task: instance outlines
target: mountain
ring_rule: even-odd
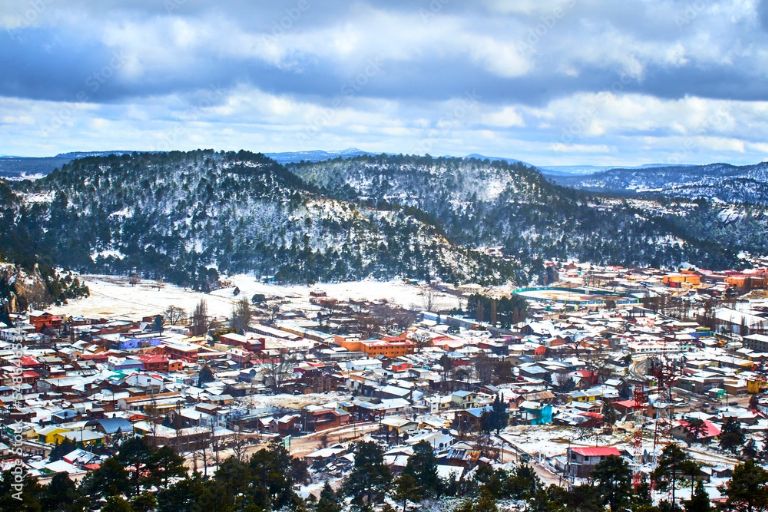
[[[754,165],[738,166],[721,163],[702,165],[655,166],[633,169],[613,169],[584,176],[551,176],[551,179],[559,184],[586,190],[634,195],[641,194],[658,194],[667,196],[693,199],[704,198],[709,199],[714,198],[729,203],[751,203],[768,205],[768,161]]]
[[[593,174],[599,172],[611,169],[613,167],[605,166],[581,165],[562,165],[558,166],[544,166],[540,167],[542,174],[549,176],[571,176],[576,175],[580,176]]]
[[[339,158],[349,158],[357,156],[370,155],[372,154],[356,148],[350,148],[340,151],[330,151],[316,150],[292,152],[264,153],[265,155],[281,164],[285,164],[305,162],[316,162]]]
[[[662,167],[677,167],[680,165],[675,165],[651,163],[636,166],[619,168],[614,166],[578,165],[541,166],[540,169],[543,174],[547,176],[552,176],[556,180],[560,177],[570,177],[587,176],[606,171],[617,169],[624,169],[635,170],[648,169]]]
[[[598,264],[674,266],[687,262],[707,268],[730,268],[742,265],[738,253],[768,254],[768,213],[765,208],[701,200],[618,197],[566,188],[552,183],[535,168],[524,164],[465,158],[390,155],[358,156],[283,166],[260,153],[201,150],[189,152],[143,153],[80,158],[36,181],[0,182],[0,251],[5,258],[31,269],[37,264],[108,273],[135,272],[202,289],[210,287],[221,273],[251,272],[287,282],[404,277],[497,283],[510,280],[523,285],[545,275],[545,259],[575,257]]]
[[[24,178],[31,177],[38,178],[51,172],[55,169],[69,162],[73,158],[61,157],[26,157],[4,156],[0,158],[0,178],[9,179]]]
[[[634,265],[672,266],[689,261],[706,267],[724,268],[739,264],[736,255],[739,250],[758,251],[768,250],[760,235],[765,226],[765,216],[719,217],[724,212],[716,206],[689,202],[666,204],[656,201],[635,201],[583,192],[558,186],[550,182],[535,168],[519,163],[458,158],[381,155],[292,165],[288,168],[306,181],[337,198],[374,206],[393,205],[423,212],[432,223],[441,226],[451,239],[468,247],[500,246],[507,256],[519,261],[530,275],[541,274],[543,259],[573,257],[596,263]]]
[[[21,253],[37,254],[66,267],[101,272],[137,272],[204,289],[215,281],[219,273],[251,272],[291,282],[405,276],[423,279],[435,277],[456,281],[473,280],[501,282],[513,274],[510,266],[451,243],[439,228],[398,207],[375,208],[325,196],[266,156],[243,151],[226,153],[202,150],[190,152],[148,153],[77,159],[38,181],[13,183],[14,202],[19,206],[9,232],[27,234],[18,242],[10,245]]]
[[[37,179],[78,158],[97,156],[119,155],[133,153],[132,151],[99,151],[97,152],[75,152],[63,153],[50,157],[30,157],[8,156],[0,156],[0,178],[9,179]]]

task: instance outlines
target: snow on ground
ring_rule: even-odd
[[[259,409],[281,408],[286,409],[294,409],[298,410],[309,405],[324,405],[329,403],[342,401],[350,399],[350,395],[333,392],[326,392],[322,393],[313,393],[297,395],[290,394],[262,395],[252,395],[248,400],[249,406]]]
[[[159,288],[155,281],[142,281],[134,286],[129,285],[127,277],[95,275],[84,275],[80,277],[90,289],[90,296],[83,299],[71,300],[64,306],[53,306],[48,310],[55,314],[92,317],[124,318],[133,320],[144,316],[162,313],[167,307],[174,305],[191,312],[199,301],[205,297],[210,315],[223,316],[231,314],[234,297],[225,298],[193,291],[170,284],[164,284]]]
[[[354,299],[383,300],[408,308],[419,310],[424,309],[426,303],[423,288],[400,281],[379,282],[371,280],[337,283],[322,283],[311,286],[301,285],[278,285],[264,283],[249,275],[237,275],[227,278],[232,286],[205,294],[166,283],[159,287],[155,281],[145,280],[131,287],[126,277],[99,275],[82,275],[82,279],[90,289],[90,297],[72,301],[62,306],[54,306],[49,309],[54,314],[134,319],[148,315],[158,314],[173,304],[190,312],[201,299],[206,299],[209,314],[219,317],[227,317],[231,315],[233,304],[242,297],[250,298],[255,293],[287,298],[289,302],[287,309],[311,308],[309,303],[310,291],[325,291],[329,296],[342,300]],[[448,294],[433,292],[433,309],[449,309],[459,306],[459,299]],[[237,297],[233,292],[236,285],[241,291]]]
[[[585,430],[581,428],[550,425],[544,426],[525,426],[512,426],[501,434],[504,439],[521,451],[530,455],[549,457],[565,454],[568,446],[616,446],[620,449],[628,447],[631,440],[629,434],[602,434],[596,430]]]

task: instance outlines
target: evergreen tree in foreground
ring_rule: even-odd
[[[342,488],[343,494],[352,498],[352,503],[359,508],[382,502],[384,498],[392,479],[389,469],[383,463],[383,451],[375,442],[358,442],[355,451],[355,458],[353,468],[345,480]]]

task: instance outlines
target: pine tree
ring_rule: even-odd
[[[119,496],[115,496],[108,498],[101,510],[101,512],[135,512],[133,508],[130,503],[123,498]]]
[[[382,501],[392,478],[390,473],[383,461],[383,451],[375,442],[358,442],[355,451],[354,466],[345,480],[342,487],[343,493],[352,498],[352,503],[359,507],[368,506]]]
[[[397,479],[396,484],[394,497],[396,501],[402,503],[403,512],[406,512],[407,508],[407,502],[410,501],[416,503],[422,501],[424,498],[424,492],[422,487],[414,476],[408,473],[404,473]]]
[[[323,487],[317,504],[315,508],[316,512],[341,512],[341,506],[336,495],[328,483],[327,481]]]
[[[686,436],[689,443],[696,442],[703,439],[707,431],[706,425],[702,419],[698,418],[689,418],[685,427],[686,432]]]
[[[509,415],[507,411],[507,407],[505,402],[501,400],[500,396],[496,395],[490,411],[484,414],[482,423],[484,431],[488,432],[495,430],[497,434],[508,425],[508,421]]]
[[[725,421],[720,436],[720,448],[734,453],[744,444],[745,436],[740,423],[738,420],[732,417],[728,417]]]
[[[591,475],[600,494],[604,504],[609,506],[610,510],[614,512],[622,509],[629,500],[632,494],[631,481],[632,476],[630,468],[622,458],[615,456],[610,456],[605,459],[596,465]]]
[[[422,489],[424,495],[430,497],[439,495],[442,489],[442,485],[437,470],[437,461],[432,447],[427,441],[421,441],[413,446],[413,454],[409,457],[403,472],[413,476],[418,484]]]
[[[150,457],[149,463],[152,469],[151,474],[151,481],[160,488],[166,488],[170,478],[186,476],[187,471],[184,465],[184,458],[179,455],[170,446],[164,446],[154,450]]]
[[[617,419],[617,413],[615,409],[611,403],[606,400],[603,405],[601,413],[602,413],[604,422],[609,425],[614,425]]]
[[[755,459],[758,454],[756,444],[754,439],[750,439],[750,441],[745,444],[743,448],[741,453],[741,457],[745,459]]]
[[[759,466],[752,460],[749,460],[744,463],[738,465],[734,468],[731,480],[724,486],[719,489],[727,497],[728,510],[739,512],[758,512],[768,510],[768,471]]]
[[[684,506],[685,512],[710,512],[711,508],[709,497],[704,488],[702,481],[698,481],[696,485],[696,489],[690,500],[685,501]]]
[[[663,490],[671,489],[672,504],[675,504],[675,496],[679,481],[688,473],[693,473],[691,467],[694,463],[680,447],[676,443],[671,443],[664,448],[660,457],[656,468],[651,475],[659,490]]]
[[[123,442],[115,458],[120,463],[125,467],[129,469],[129,479],[131,483],[131,488],[129,494],[136,495],[140,494],[141,486],[145,483],[149,483],[152,466],[152,459],[153,453],[151,449],[144,438],[134,437]]]
[[[48,486],[44,488],[40,501],[43,510],[47,511],[66,512],[72,512],[83,509],[87,502],[80,493],[75,484],[69,477],[67,473],[57,473],[52,478]]]

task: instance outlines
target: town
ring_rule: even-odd
[[[291,487],[300,500],[407,507],[430,498],[434,509],[482,510],[483,497],[492,494],[492,475],[528,475],[537,485],[576,489],[591,485],[610,462],[619,464],[612,474],[629,474],[634,495],[645,493],[648,505],[693,503],[697,496],[723,507],[733,502],[728,488],[735,471],[768,463],[768,268],[718,273],[689,267],[675,272],[598,266],[570,261],[547,262],[546,285],[522,288],[403,282],[391,290],[407,291],[407,298],[386,298],[376,292],[390,283],[362,282],[353,295],[318,285],[301,291],[224,281],[211,294],[199,294],[139,277],[81,276],[85,284],[107,281],[117,305],[104,305],[105,290],[64,305],[10,312],[10,324],[0,330],[0,415],[5,482],[20,472],[40,485],[92,482],[137,438],[152,454],[169,449],[177,469],[162,483],[144,482],[139,466],[125,465],[137,491],[125,491],[126,498],[168,488],[170,482],[192,474],[206,480],[224,471],[231,460],[246,461],[267,450],[280,450],[293,458]],[[357,494],[348,483],[368,447],[398,484],[376,493],[374,482]],[[416,458],[428,451],[441,492],[406,481]],[[495,490],[493,496],[501,510],[525,510],[531,493]],[[470,481],[482,488],[478,504],[461,501]],[[629,495],[607,505],[614,509],[631,499]],[[175,293],[159,306],[154,297]],[[90,497],[103,507],[108,495]]]

